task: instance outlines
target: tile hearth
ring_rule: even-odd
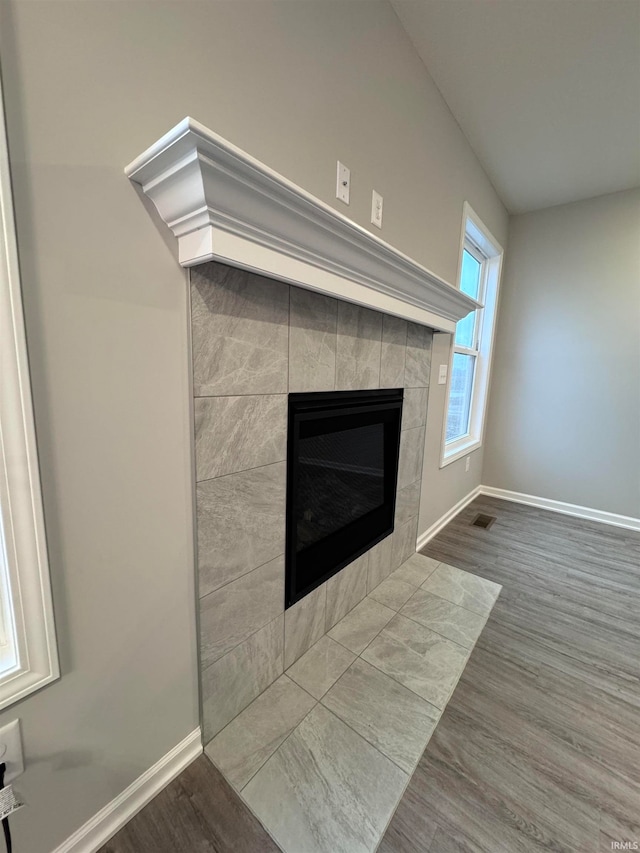
[[[205,751],[286,853],[371,853],[375,850],[413,772],[460,677],[501,589],[499,585],[415,553],[349,612],[209,743]]]

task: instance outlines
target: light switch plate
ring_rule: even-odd
[[[371,222],[379,228],[382,228],[383,198],[379,193],[373,190],[372,195],[372,199]]]
[[[448,368],[447,364],[440,364],[439,367],[438,380],[438,384],[442,385],[447,383],[447,376]]]
[[[350,194],[350,169],[339,161],[337,163],[337,176],[336,197],[349,206]]]

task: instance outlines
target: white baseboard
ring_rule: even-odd
[[[628,529],[640,531],[640,519],[599,510],[587,507],[498,488],[482,485],[479,489],[479,494],[490,496],[577,517]]]
[[[52,853],[94,853],[102,846],[157,794],[197,757],[203,752],[201,729],[197,728],[88,821],[56,849]]]
[[[462,510],[481,493],[482,487],[478,486],[456,504],[439,519],[431,525],[428,529],[418,536],[416,544],[416,550],[420,550],[434,537]]]

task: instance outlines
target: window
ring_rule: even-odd
[[[4,708],[55,679],[59,675],[47,557],[23,316],[3,105],[0,86],[0,709]]]
[[[489,378],[489,373],[503,250],[490,234],[469,205],[465,203],[464,210],[460,262],[459,286],[462,291],[480,303],[479,307],[457,323],[452,341],[444,428],[441,468],[481,446]]]

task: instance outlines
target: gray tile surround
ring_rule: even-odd
[[[278,394],[287,392],[289,285],[220,264],[209,263],[191,269],[191,301],[194,395],[199,396],[253,394]]]
[[[402,419],[402,429],[405,430],[425,425],[426,421],[428,392],[428,388],[423,387],[417,388],[406,388],[404,395],[404,399]]]
[[[385,606],[395,611],[399,611],[402,607],[415,592],[416,588],[395,577],[395,571],[377,587],[371,592],[371,597]]]
[[[274,464],[198,483],[196,489],[199,579],[199,593],[201,597],[284,553],[285,525],[286,462]]]
[[[309,392],[333,390],[335,385],[337,335],[338,301],[327,296],[292,286],[290,307],[289,370],[289,392]]]
[[[398,468],[398,490],[403,489],[420,479],[421,475],[424,450],[425,427],[412,428],[401,432],[400,449]]]
[[[206,753],[236,789],[241,790],[255,773],[316,704],[316,700],[283,674],[245,709],[206,746]]]
[[[369,560],[367,582],[367,592],[369,593],[390,574],[394,567],[392,563],[393,534],[391,534],[373,547],[369,552]]]
[[[383,315],[372,310],[344,302],[338,302],[338,325],[336,367],[336,390],[367,389],[380,387],[380,373],[382,322]]]
[[[202,666],[207,667],[275,618],[284,611],[284,556],[282,555],[200,599],[200,653]]]
[[[352,610],[328,632],[328,636],[348,649],[355,654],[360,654],[382,629],[393,617],[395,611],[379,602],[370,594]]]
[[[285,742],[257,773],[242,792],[245,800],[283,850],[293,853],[327,853],[332,850],[347,853],[371,853],[384,830],[407,780],[407,775],[336,716],[321,705],[317,705]]]
[[[418,589],[402,608],[401,615],[419,623],[466,648],[471,649],[477,640],[486,622],[486,616],[475,613],[438,596],[429,593],[423,589]]]
[[[407,341],[405,365],[405,387],[409,388],[420,387],[428,387],[430,378],[431,358],[432,330],[414,323],[409,323],[407,331]]]
[[[327,632],[334,625],[366,596],[369,553],[365,553],[327,581],[326,613],[325,628]]]
[[[283,651],[284,617],[281,615],[207,668],[202,671],[203,732],[205,744],[211,739],[283,673]]]
[[[202,615],[202,665],[205,700],[205,740],[226,725],[353,608],[415,550],[423,447],[418,435],[425,427],[432,331],[412,323],[219,264],[210,263],[191,270],[193,360],[196,428],[198,564]],[[265,625],[276,611],[277,591],[272,578],[266,600],[260,600],[261,583],[254,588],[257,607],[248,602],[244,618],[232,618],[238,602],[251,593],[250,579],[266,578],[284,551],[286,392],[405,386],[406,395],[403,424],[402,487],[398,494],[395,532],[365,555],[285,613]],[[211,689],[214,684],[231,684],[230,691]],[[279,638],[273,626],[285,624]]]
[[[386,817],[392,812],[432,735],[470,652],[416,622],[393,613],[369,596],[331,630],[341,643],[324,636],[288,673],[302,685],[292,698],[294,707],[289,712],[282,704],[282,694],[294,686],[285,674],[220,734],[206,750],[229,775],[240,794],[281,846],[283,853],[298,853],[302,850],[374,852],[386,827]],[[406,578],[418,601],[420,593],[434,599],[417,585],[441,564],[416,554],[395,573]],[[451,583],[451,589],[487,584],[480,578],[461,572]],[[294,728],[291,717],[301,717],[308,706],[312,708]],[[375,796],[375,815],[371,811],[369,797]],[[462,610],[442,597],[442,604]],[[432,694],[439,706],[423,696]],[[416,603],[414,615],[420,615],[420,606]],[[342,645],[352,645],[353,653]]]
[[[285,669],[289,668],[292,664],[324,635],[326,630],[325,622],[326,618],[326,597],[327,585],[323,584],[285,611],[285,634],[284,661]]]
[[[397,614],[371,643],[362,655],[363,659],[408,688],[436,707],[443,709],[466,664],[468,653],[466,649],[423,626],[401,615]]]
[[[400,527],[410,520],[418,515],[420,498],[421,484],[421,480],[417,480],[404,488],[398,490],[396,497],[395,526]]]
[[[501,589],[500,585],[476,576],[444,563],[440,563],[435,571],[424,583],[421,587],[426,591],[439,596],[480,615],[486,615],[491,609]]]
[[[415,553],[415,549],[417,536],[417,528],[418,518],[414,517],[403,525],[398,527],[393,533],[392,562],[393,569],[397,568],[406,560]]]
[[[440,710],[363,660],[358,658],[321,700],[324,705],[407,773],[412,773],[440,717]]]
[[[355,659],[355,654],[325,635],[287,670],[287,675],[310,694],[319,700],[335,682]]]
[[[383,315],[381,347],[380,388],[396,388],[404,386],[407,327],[407,321],[390,315]]]
[[[225,397],[202,397],[194,399],[196,463],[196,480],[201,481],[286,460],[287,395],[247,395]]]

